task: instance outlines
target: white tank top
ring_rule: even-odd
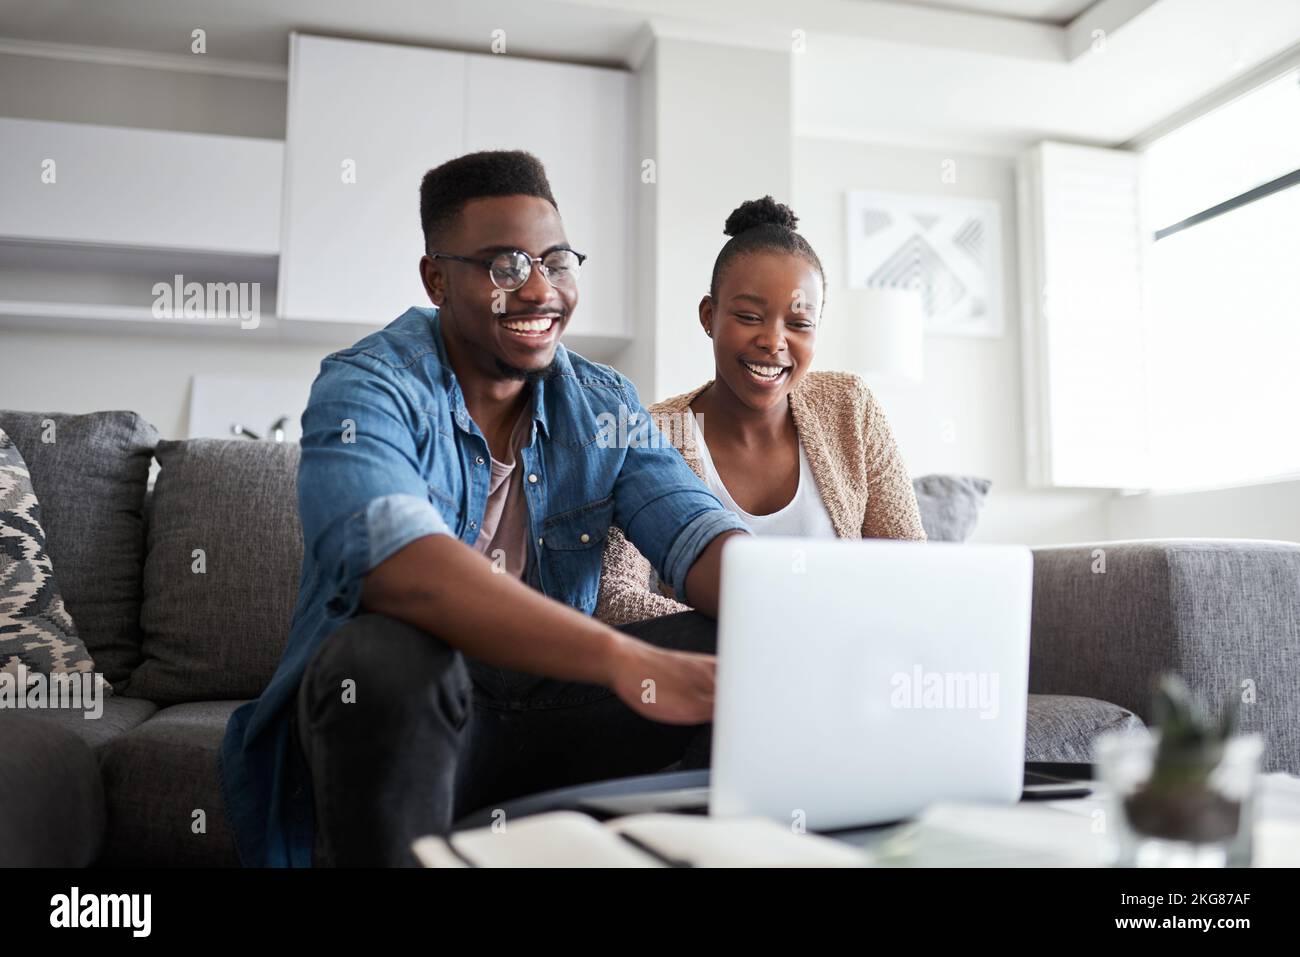
[[[760,535],[776,535],[827,538],[837,537],[829,515],[817,487],[801,439],[799,443],[799,478],[796,493],[790,502],[778,511],[765,515],[752,515],[741,508],[730,496],[713,462],[696,416],[692,413],[691,420],[705,475],[706,484],[727,509],[739,516],[753,534]]]

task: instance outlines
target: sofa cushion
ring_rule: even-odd
[[[120,691],[140,658],[141,577],[144,563],[144,523],[142,511],[152,453],[158,438],[155,428],[132,412],[115,411],[73,415],[2,410],[0,424],[24,457],[41,510],[48,554],[58,574],[65,605],[99,671]]]
[[[58,725],[76,735],[92,749],[97,751],[116,737],[129,731],[146,720],[158,710],[157,705],[147,700],[116,695],[101,698],[102,708],[97,717],[93,713],[80,708],[51,708],[21,712],[23,714],[48,723]]]
[[[144,662],[135,670],[127,694],[163,703],[257,697],[271,678],[286,642],[299,585],[302,545],[296,495],[297,445],[246,440],[196,439],[159,442],[156,453],[160,466],[149,508],[142,616]]]
[[[913,479],[913,485],[923,526],[929,541],[944,541],[959,542],[967,540],[973,532],[991,484],[989,479],[967,476],[932,474]]]
[[[1093,743],[1100,734],[1109,731],[1126,731],[1142,727],[1143,723],[1135,714],[1117,705],[1091,698],[1065,695],[1029,694],[1028,699],[1025,760],[1035,762],[1091,762],[1093,758]]]
[[[117,737],[99,752],[109,818],[101,863],[110,866],[239,866],[232,835],[226,820],[218,778],[218,754],[230,714],[245,701],[195,701],[166,708],[126,734]]]
[[[99,855],[105,832],[106,804],[98,765],[91,749],[72,732],[54,722],[40,720],[35,714],[3,713],[0,722],[0,867],[85,867],[93,864]]]
[[[95,665],[66,609],[47,551],[39,506],[25,462],[7,434],[0,427],[0,671],[9,675],[14,693],[26,694],[29,675],[86,675],[72,679],[77,682],[94,680]],[[110,692],[112,687],[100,678],[98,691]]]

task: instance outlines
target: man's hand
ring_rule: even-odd
[[[708,654],[664,650],[629,636],[620,636],[624,639],[612,658],[611,673],[607,684],[626,705],[644,717],[667,724],[697,724],[712,721],[714,697],[716,658]]]

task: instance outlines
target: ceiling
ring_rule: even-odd
[[[1124,143],[1259,64],[1300,45],[1300,2],[1289,0],[1161,0],[1106,37],[1105,44],[1072,61],[1017,58],[870,40],[819,39],[817,56],[795,59],[795,116],[799,134],[927,144],[976,146],[992,152],[1013,152],[1037,139],[1052,138],[1103,145]]]
[[[1095,4],[1098,0],[888,0],[894,2],[957,11],[1000,16],[1062,26],[1072,21],[1080,14]]]
[[[644,17],[632,11],[581,7],[551,2],[445,0],[207,0],[38,0],[0,0],[0,36],[43,42],[115,48],[174,55],[190,55],[191,30],[206,30],[207,56],[221,60],[284,65],[287,61],[290,30],[456,48],[487,50],[494,29],[506,29],[507,50],[532,56],[614,64],[625,60],[644,24]]]
[[[202,27],[208,35],[205,62],[283,75],[290,30],[485,51],[495,30],[504,29],[510,54],[634,67],[648,33],[712,43],[790,50],[794,31],[806,35],[806,51],[792,57],[796,134],[1009,152],[1037,139],[1052,137],[1111,145],[1126,141],[1284,50],[1300,48],[1300,0],[799,0],[492,0],[129,0],[89,3],[84,0],[0,0],[0,37],[81,57],[88,49],[120,48],[191,69],[190,31]],[[13,52],[14,42],[0,39],[0,53]]]
[[[646,24],[718,43],[765,43],[789,48],[791,31],[850,37],[880,36],[978,48],[1023,47],[1037,37],[1042,54],[1056,49],[1060,27],[1089,0],[802,0],[797,5],[781,0],[493,0],[213,0],[41,0],[0,0],[0,36],[38,41],[188,55],[192,29],[206,30],[209,57],[280,65],[287,61],[287,33],[294,30],[474,49],[485,49],[493,30],[505,29],[510,50],[535,56],[615,63],[633,57],[639,32]],[[1131,5],[1155,0],[1123,0]]]

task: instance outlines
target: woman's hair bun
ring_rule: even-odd
[[[748,229],[764,225],[775,225],[791,230],[796,229],[798,218],[790,207],[775,201],[772,196],[768,195],[760,199],[744,202],[729,215],[724,226],[724,234],[734,237]]]

